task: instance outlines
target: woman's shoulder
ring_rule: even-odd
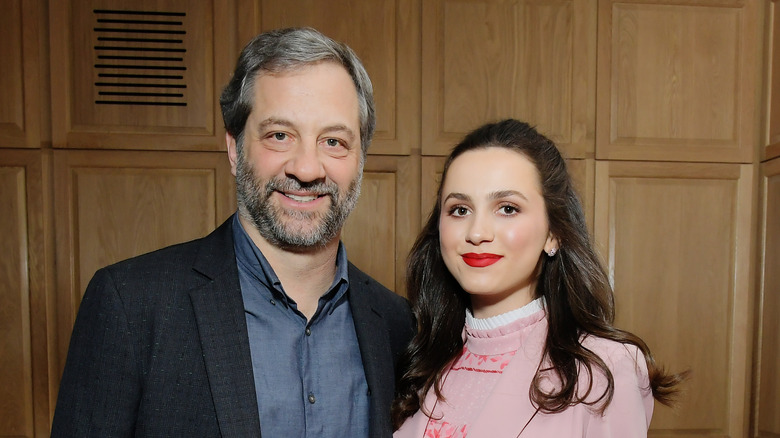
[[[635,345],[630,343],[624,343],[592,335],[586,335],[581,340],[581,345],[596,354],[604,361],[610,369],[623,366],[640,364],[644,366],[646,374],[646,362],[643,354],[639,348]]]
[[[623,343],[590,335],[582,339],[581,344],[601,358],[609,369],[612,375],[616,391],[625,391],[623,390],[646,392],[650,388],[647,364],[643,352],[635,345],[628,343]],[[606,387],[606,377],[600,372],[594,372],[595,386]],[[579,376],[583,378],[583,372]]]
[[[613,427],[617,424],[636,424],[646,428],[649,424],[653,410],[653,397],[649,380],[647,364],[643,352],[634,344],[620,342],[590,335],[583,338],[581,344],[601,358],[608,368],[612,376],[614,392],[610,402],[604,414],[600,416],[599,424],[604,427]],[[594,367],[592,375],[593,381],[593,392],[585,393],[588,400],[593,401],[603,394],[608,385],[606,376]],[[590,374],[581,370],[580,375],[580,385],[588,381]],[[584,391],[589,385],[579,387]]]

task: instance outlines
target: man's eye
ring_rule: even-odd
[[[326,144],[331,147],[335,147],[340,145],[340,143],[337,139],[331,138],[330,138],[326,140]]]
[[[287,136],[286,134],[281,132],[276,132],[278,133],[274,133],[273,135],[276,140],[281,141],[285,140]]]

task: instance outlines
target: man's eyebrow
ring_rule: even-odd
[[[268,118],[261,121],[258,125],[258,130],[262,131],[268,127],[274,125],[278,125],[288,127],[294,127],[293,123],[287,120],[283,119],[272,118]]]
[[[321,131],[324,133],[335,133],[333,132],[343,133],[349,137],[350,142],[356,137],[354,131],[347,126],[342,124],[337,124],[335,125],[327,126]]]

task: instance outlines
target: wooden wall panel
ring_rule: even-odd
[[[593,233],[593,210],[594,200],[593,189],[595,181],[595,160],[569,159],[567,163],[568,170],[571,175],[583,206],[590,233]],[[421,187],[421,224],[425,224],[435,203],[437,190],[440,183],[446,157],[423,157],[421,165],[422,174]]]
[[[108,264],[169,245],[204,236],[235,211],[235,190],[227,156],[223,153],[207,153],[75,151],[56,151],[54,157],[56,226],[58,270],[58,304],[61,360],[65,359],[68,337],[79,302],[88,282],[96,270]]]
[[[74,148],[178,150],[222,150],[224,143],[221,115],[218,106],[218,95],[229,78],[237,56],[237,38],[245,32],[237,26],[236,0],[223,2],[174,0],[146,0],[129,2],[125,0],[82,0],[70,2],[52,2],[51,7],[51,61],[58,68],[52,76],[52,122],[54,147]]]
[[[421,193],[420,200],[421,202],[420,213],[421,211],[420,222],[422,226],[426,223],[431,213],[436,200],[437,191],[440,184],[445,161],[445,157],[422,157],[421,166]]]
[[[487,121],[511,117],[527,121],[537,126],[559,144],[570,158],[592,157],[595,137],[595,1],[581,0],[548,2],[491,0],[471,1],[449,0],[423,1],[423,66],[423,155],[446,155],[450,149],[465,133]]]
[[[0,437],[48,437],[48,427],[53,406],[50,375],[54,372],[49,363],[54,343],[50,341],[53,316],[49,308],[53,279],[51,268],[53,264],[53,249],[50,240],[51,234],[46,225],[44,201],[45,174],[43,169],[48,169],[48,159],[38,151],[24,150],[5,150],[0,156],[0,202],[4,212],[0,217],[0,287],[0,359]]]
[[[342,239],[348,251],[349,258],[354,264],[393,291],[405,296],[404,280],[407,256],[420,228],[416,219],[419,215],[419,157],[369,156],[366,162],[360,198],[356,207],[349,217],[343,230]]]
[[[776,0],[768,1],[767,12],[767,65],[769,70],[766,76],[766,87],[768,91],[767,95],[769,100],[767,108],[768,129],[767,136],[767,144],[763,151],[762,158],[765,159],[774,158],[780,156],[780,3]]]
[[[757,423],[754,436],[764,438],[780,438],[780,380],[777,375],[780,364],[780,314],[780,268],[780,159],[775,159],[762,166],[762,237],[761,277],[760,290],[761,302],[759,315],[760,327],[758,342],[758,367],[756,399],[757,413]]]
[[[0,41],[0,59],[4,59],[0,66],[0,89],[3,97],[0,101],[0,131],[3,135],[3,144],[13,139],[18,143],[24,144],[24,115],[22,37],[21,0],[7,2],[7,9],[0,17],[0,27],[3,37]]]
[[[259,31],[291,26],[311,26],[337,40],[344,42],[354,49],[364,64],[372,80],[377,114],[376,132],[369,153],[391,155],[407,155],[419,147],[420,117],[420,61],[419,57],[420,23],[419,4],[413,0],[368,0],[364,1],[334,0],[325,4],[317,0],[301,0],[294,2],[284,2],[269,0],[257,0],[260,4]]]
[[[693,369],[693,378],[686,386],[677,411],[657,407],[651,426],[653,437],[743,437],[748,431],[747,410],[751,363],[750,354],[752,294],[750,272],[753,167],[748,165],[676,163],[597,162],[596,169],[595,237],[606,258],[616,295],[617,325],[635,333],[646,341],[660,362],[672,370]]]
[[[603,159],[728,162],[751,162],[754,156],[759,115],[757,111],[756,91],[759,87],[759,58],[761,51],[759,2],[687,2],[683,4],[652,4],[606,1],[600,2],[599,19],[599,53],[597,157]]]
[[[40,0],[30,1],[10,0],[3,2],[3,12],[0,17],[0,91],[0,147],[31,148],[40,147],[41,107],[40,103],[42,83],[40,76],[41,70],[40,47],[42,26],[37,25],[42,21],[42,8]]]
[[[3,280],[0,292],[0,332],[4,334],[0,342],[0,401],[0,409],[4,414],[0,419],[0,436],[33,436],[32,365],[30,322],[30,296],[29,279],[27,271],[27,254],[28,250],[26,216],[25,172],[23,167],[5,167],[0,167],[0,203],[7,209],[0,222],[3,237],[0,241],[0,252],[4,255],[0,260],[0,276]]]

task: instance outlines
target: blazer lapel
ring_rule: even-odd
[[[198,272],[211,280],[203,286],[191,290],[190,295],[197,323],[203,355],[219,426],[223,437],[244,436],[260,436],[259,416],[255,391],[248,336],[233,246],[231,219],[206,238],[193,268]]]
[[[365,374],[370,394],[370,437],[388,437],[392,434],[391,425],[386,421],[389,417],[390,403],[393,397],[394,379],[393,360],[386,325],[380,313],[374,308],[370,298],[370,292],[367,279],[350,264],[349,275],[350,282],[349,301],[354,322]]]

